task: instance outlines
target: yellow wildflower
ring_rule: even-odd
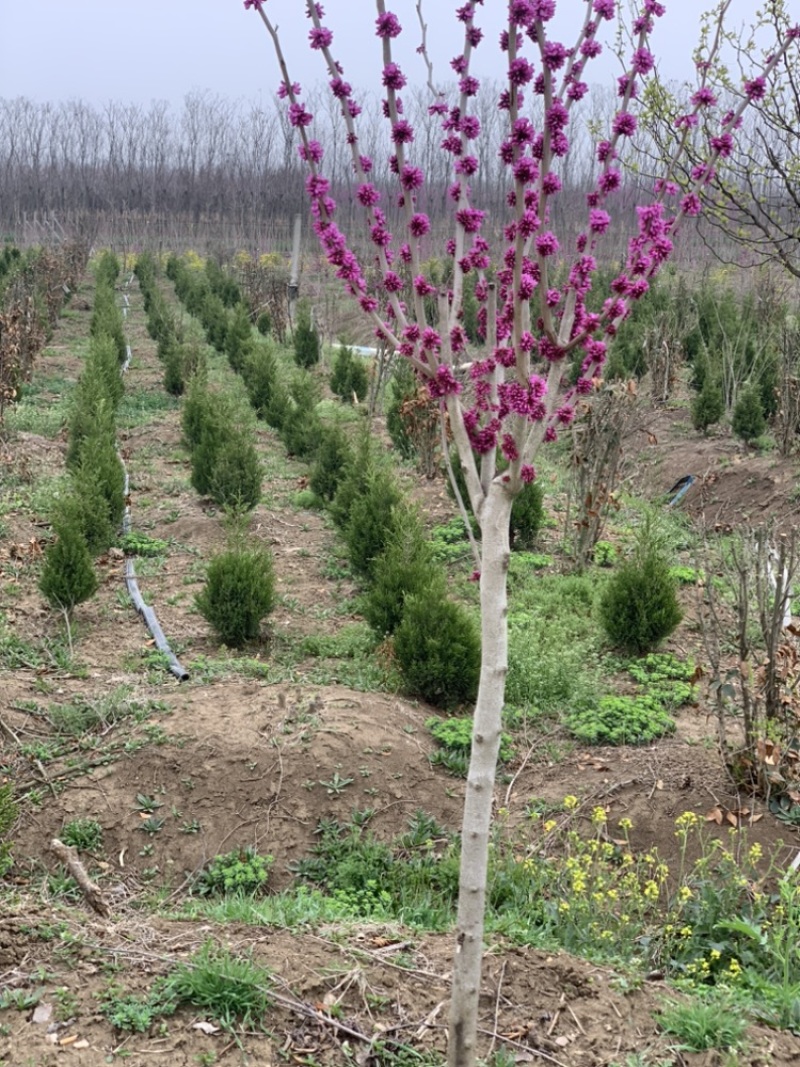
[[[579,802],[576,796],[572,795],[566,795],[563,800],[563,805],[564,809],[568,811],[572,811],[576,809]]]

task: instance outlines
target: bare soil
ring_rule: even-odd
[[[100,561],[101,590],[74,613],[72,662],[64,663],[64,625],[37,592],[36,573],[47,529],[46,516],[29,503],[36,487],[63,471],[64,440],[20,432],[0,447],[0,502],[5,501],[1,603],[9,631],[37,656],[4,671],[0,696],[0,774],[29,796],[13,835],[15,861],[0,923],[0,991],[43,988],[40,1010],[0,1010],[0,1065],[95,1067],[124,1058],[135,1064],[195,1065],[199,1063],[298,1064],[381,1063],[369,1041],[443,1052],[452,940],[376,924],[304,932],[156,919],[147,903],[160,894],[162,915],[180,902],[193,876],[216,854],[251,845],[276,857],[270,884],[277,891],[291,884],[290,866],[310,850],[320,818],[347,820],[355,808],[374,807],[373,830],[389,838],[420,808],[457,830],[464,785],[429,763],[432,741],[423,724],[433,710],[392,692],[367,692],[341,684],[334,665],[287,655],[305,636],[335,634],[355,620],[354,585],[338,572],[335,533],[322,515],[292,507],[292,496],[308,475],[268,429],[257,431],[267,471],[264,500],[252,516],[251,537],[273,549],[281,599],[261,646],[248,650],[246,669],[226,658],[193,605],[206,562],[226,539],[221,517],[190,488],[176,405],[123,432],[120,443],[130,474],[133,527],[171,542],[164,566],[138,561],[141,586],[191,678],[182,684],[162,669],[145,628],[124,595],[122,553],[113,551]],[[750,812],[764,816],[748,826],[748,838],[788,865],[798,848],[797,836],[732,787],[718,757],[710,712],[703,702],[680,712],[676,736],[642,748],[580,749],[559,737],[550,745],[533,736],[497,787],[496,803],[520,832],[530,798],[558,801],[573,792],[587,813],[595,803],[607,806],[609,821],[631,818],[635,846],[656,847],[667,862],[676,857],[674,818],[684,811]],[[502,1044],[522,1062],[601,1067],[637,1052],[678,1064],[729,1064],[719,1055],[672,1051],[653,1019],[666,993],[658,976],[631,990],[604,968],[567,956],[491,944],[487,949],[481,1008],[482,1056]],[[110,975],[134,993],[210,939],[252,953],[275,974],[278,994],[265,1035],[245,1034],[237,1044],[202,1017],[180,1012],[164,1029],[130,1035],[116,1033],[97,1007]],[[685,509],[719,527],[766,515],[793,522],[795,463],[745,452],[724,435],[696,438],[680,408],[653,413],[654,443],[629,456],[629,482],[653,497],[687,472],[697,477]],[[105,918],[47,892],[41,878],[58,867],[49,845],[67,821],[90,816],[103,826],[103,852],[90,866],[112,908]],[[87,335],[91,294],[88,282],[38,364],[38,375],[74,379],[81,371],[75,348]],[[82,700],[118,709],[85,745],[55,740],[46,711]],[[151,389],[161,379],[153,343],[145,333],[140,297],[133,285],[128,328],[134,356],[127,389]],[[794,1065],[800,1058],[800,1037],[754,1027],[739,1065]],[[154,799],[163,824],[157,833],[144,833],[141,797]],[[439,514],[448,506],[440,486],[418,489]],[[697,639],[682,630],[673,646],[679,650]]]

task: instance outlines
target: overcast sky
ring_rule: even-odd
[[[272,96],[279,80],[270,41],[256,12],[243,10],[242,0],[140,0],[124,4],[117,0],[0,0],[0,97],[28,96],[36,100],[84,99],[98,104],[109,99],[146,103],[159,98],[178,104],[189,90],[207,90],[235,99],[264,99]],[[334,49],[354,87],[376,85],[375,71],[380,69],[379,43],[374,34],[375,7],[372,0],[324,0],[326,23],[334,33]],[[653,44],[663,78],[683,79],[692,76],[691,52],[698,38],[698,23],[704,0],[666,0],[667,14],[659,21]],[[280,27],[293,78],[302,82],[320,81],[323,75],[319,57],[304,46],[309,24],[303,16],[304,0],[268,0],[268,11]],[[452,13],[457,0],[427,0],[424,9],[429,25],[429,45],[438,78],[445,79],[459,38]],[[478,21],[487,37],[475,55],[476,74],[499,76],[503,66],[496,43],[506,3],[502,0],[486,0]],[[423,67],[413,53],[420,39],[413,0],[390,0],[388,6],[402,21],[408,46],[397,54],[410,80],[424,81]],[[585,0],[558,0],[559,36],[570,45],[569,18],[582,18]],[[587,81],[603,81],[618,72],[617,62],[602,58],[587,73]],[[755,8],[755,0],[734,0],[734,25]],[[788,7],[800,16],[800,0],[788,0]]]

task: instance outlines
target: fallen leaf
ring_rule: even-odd
[[[567,1047],[570,1043],[570,1039],[564,1036],[560,1036],[555,1039],[555,1044],[561,1048]]]
[[[737,827],[739,820],[737,815],[730,811],[726,813],[725,819],[734,827]]]
[[[723,818],[723,814],[720,807],[716,806],[707,813],[705,817],[706,821],[710,822],[714,822],[718,825],[721,825]]]

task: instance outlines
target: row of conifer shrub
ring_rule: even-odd
[[[66,490],[56,501],[51,518],[54,539],[46,550],[39,587],[51,605],[70,614],[75,605],[89,598],[97,589],[97,578],[92,560],[109,549],[116,537],[125,508],[125,481],[124,470],[116,448],[116,413],[124,391],[121,369],[126,357],[123,318],[115,298],[115,285],[121,265],[113,254],[105,252],[95,268],[95,296],[87,358],[73,394],[69,417],[66,462],[69,479]]]
[[[167,271],[186,310],[199,317],[210,343],[226,355],[232,368],[240,374],[257,417],[276,430],[289,453],[310,463],[309,487],[318,502],[328,509],[346,546],[352,571],[365,585],[362,611],[379,640],[390,638],[408,692],[440,706],[450,707],[475,699],[480,665],[480,638],[470,612],[447,596],[447,581],[441,566],[435,561],[419,515],[404,497],[391,463],[380,452],[368,430],[362,431],[355,444],[342,426],[321,419],[318,408],[321,395],[319,378],[300,366],[287,374],[270,339],[257,336],[237,306],[223,319],[223,301],[214,298],[204,276],[176,258],[169,261]],[[208,418],[214,427],[205,440],[209,446],[220,427],[233,421],[222,397],[215,395],[210,414],[207,386],[199,373],[190,382],[184,406],[184,433],[195,454],[203,455],[199,425]],[[335,358],[333,387],[342,400],[362,399],[366,391],[366,374],[349,349],[342,345]],[[200,486],[210,467],[199,463]],[[193,461],[193,482],[198,486]]]

